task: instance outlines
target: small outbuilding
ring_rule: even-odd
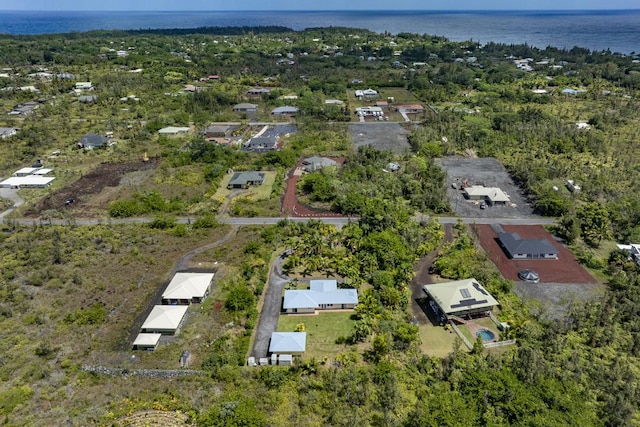
[[[155,350],[159,343],[162,334],[158,333],[139,333],[133,343],[133,350]]]
[[[286,354],[296,356],[302,356],[306,350],[306,332],[273,332],[271,338],[269,348],[269,353],[274,354]]]

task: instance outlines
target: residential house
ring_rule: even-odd
[[[214,273],[177,272],[172,279],[165,290],[162,295],[162,304],[175,305],[187,305],[193,303],[201,303],[204,298],[209,294],[214,274]]]
[[[509,196],[499,188],[495,187],[486,187],[477,185],[475,186],[467,186],[463,189],[463,193],[466,198],[470,200],[481,200],[486,202],[491,205],[506,205],[510,200]]]
[[[230,137],[232,133],[239,126],[228,124],[213,124],[205,127],[205,137],[209,139],[214,138],[225,138]]]
[[[254,113],[256,112],[258,107],[256,104],[246,103],[239,103],[241,104],[236,104],[233,108],[234,113],[235,112],[246,113]]]
[[[326,167],[335,167],[339,165],[335,160],[325,157],[313,156],[303,159],[302,164],[304,170],[309,173],[318,170],[322,169]]]
[[[546,239],[522,239],[518,233],[499,232],[498,235],[500,245],[511,259],[557,259],[559,251]]]
[[[249,140],[243,147],[243,151],[263,152],[272,151],[277,149],[277,138],[261,137],[254,137]]]
[[[23,177],[27,176],[32,175],[41,168],[35,167],[25,167],[20,169],[13,173],[13,176],[18,177]]]
[[[300,313],[315,313],[316,310],[339,309],[354,309],[358,302],[358,295],[356,289],[337,289],[337,280],[331,279],[323,280],[310,280],[310,289],[304,290],[286,290],[283,303],[283,309],[287,314]]]
[[[379,95],[377,91],[369,88],[362,91],[363,94],[365,98],[377,98]]]
[[[246,189],[252,186],[258,186],[263,184],[266,175],[264,172],[250,171],[244,172],[238,172],[234,173],[232,177],[227,186],[228,189],[232,189],[237,188]]]
[[[103,147],[107,145],[109,141],[107,137],[93,133],[88,133],[79,140],[78,144],[78,148],[89,150]]]
[[[172,136],[184,134],[188,133],[191,129],[188,127],[180,127],[171,126],[160,129],[159,132],[158,130],[159,135],[166,136]]]
[[[1,139],[5,139],[17,134],[18,129],[14,128],[0,127],[0,137]]]
[[[492,310],[494,307],[499,305],[493,296],[474,278],[449,282],[425,285],[422,290],[433,300],[432,309],[445,320],[451,316],[478,315]]]
[[[281,106],[273,109],[271,113],[273,115],[281,115],[294,116],[299,112],[298,108],[291,106]]]
[[[282,355],[286,354],[296,356],[302,356],[306,350],[306,332],[273,332],[271,338],[268,352],[272,354]]]
[[[156,333],[172,335],[176,333],[183,320],[188,308],[186,305],[155,305],[140,329],[142,333]]]
[[[55,179],[55,177],[44,176],[40,175],[31,174],[26,176],[14,176],[0,182],[0,187],[5,188],[12,188],[16,189],[21,188],[45,188],[51,184]]]
[[[257,88],[252,88],[250,89],[246,92],[247,96],[254,98],[257,97],[261,97],[265,95],[270,94],[271,90],[269,88],[259,87],[255,87]]]
[[[30,101],[14,106],[13,109],[7,114],[12,115],[26,115],[31,114],[34,110],[38,108],[41,102],[35,101]]]
[[[399,112],[403,112],[407,114],[421,114],[425,112],[425,108],[421,105],[417,104],[412,104],[408,105],[397,105],[395,109]]]
[[[383,116],[384,114],[382,108],[378,107],[372,107],[367,106],[363,107],[359,107],[355,109],[355,111],[357,115],[362,117],[371,116]]]

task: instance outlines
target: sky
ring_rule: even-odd
[[[106,11],[217,11],[251,11],[290,10],[294,11],[307,10],[587,10],[640,9],[639,0],[518,0],[455,0],[451,2],[436,0],[326,0],[320,2],[306,2],[299,0],[99,0],[0,0],[0,10],[83,10]]]

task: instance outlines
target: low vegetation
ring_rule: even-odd
[[[640,64],[617,53],[456,42],[429,35],[377,33],[341,28],[294,31],[278,27],[263,28],[104,32],[35,36],[0,36],[1,66],[11,70],[0,78],[0,127],[16,127],[20,132],[1,142],[0,169],[4,176],[41,158],[57,177],[52,188],[18,191],[25,204],[5,218],[0,233],[0,415],[4,425],[115,425],[138,421],[143,414],[204,426],[370,425],[374,426],[511,425],[625,426],[638,424],[640,355],[640,270],[625,251],[615,250],[615,242],[640,243],[640,197],[634,186],[640,160],[637,141]],[[443,173],[433,159],[451,155],[497,157],[507,168],[538,213],[559,218],[552,230],[607,287],[602,297],[571,308],[558,320],[538,315],[512,292],[512,283],[501,277],[462,224],[456,225],[452,241],[443,243],[444,231],[435,219],[415,220],[417,214],[450,214]],[[273,259],[286,251],[283,269],[291,278],[334,277],[359,291],[360,303],[354,312],[282,318],[279,330],[306,330],[316,341],[294,367],[249,368],[245,365]],[[477,278],[501,303],[499,319],[512,325],[507,335],[518,343],[502,352],[462,351],[459,341],[445,351],[441,349],[452,342],[413,323],[409,308],[416,261],[433,255],[433,273],[445,279]],[[153,352],[132,352],[130,346],[145,313],[177,267],[216,270],[214,292],[203,304],[190,307],[184,328]],[[421,103],[426,111],[416,123],[407,123],[409,148],[401,154],[368,145],[355,150],[348,134],[354,108],[377,100],[356,100],[354,90],[372,88],[399,102]],[[340,229],[319,221],[285,221],[269,226],[222,226],[217,215],[278,217],[287,174],[300,158],[313,154],[344,158],[344,165],[306,174],[299,180],[298,197],[307,206],[358,218]],[[258,131],[249,122],[273,120],[270,109],[287,104],[299,107],[295,133],[280,138],[281,149],[261,154],[205,139],[205,126],[220,122],[239,123],[233,136],[245,141]],[[269,184],[255,191],[228,192],[224,183],[229,171],[265,170]],[[88,132],[111,135],[114,144],[94,150],[78,150],[77,141]],[[183,350],[192,352],[191,375],[163,377],[160,371],[176,369]],[[96,102],[84,104],[73,91],[76,81],[92,81]],[[29,115],[6,115],[15,105],[36,100],[39,107]],[[156,131],[167,126],[191,126],[189,134],[166,138]],[[232,111],[239,102],[256,102],[259,107],[255,117]],[[270,88],[270,93],[253,100],[246,91],[255,86]],[[115,224],[115,219],[149,217],[147,224]],[[102,218],[99,226],[80,226],[75,221],[83,217]],[[531,72],[514,66],[512,59],[530,58]],[[116,369],[115,376],[86,371],[86,366]],[[86,182],[93,171],[110,169],[108,174]],[[127,47],[127,56],[116,56],[114,46]],[[29,225],[16,220],[24,215],[34,218]],[[279,61],[291,53],[294,65]],[[39,93],[18,89],[32,84]],[[572,179],[581,189],[565,186]],[[569,95],[563,88],[583,90]]]

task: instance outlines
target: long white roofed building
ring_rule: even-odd
[[[214,273],[177,272],[174,276],[162,295],[162,303],[171,305],[182,304],[200,303],[209,294]]]

